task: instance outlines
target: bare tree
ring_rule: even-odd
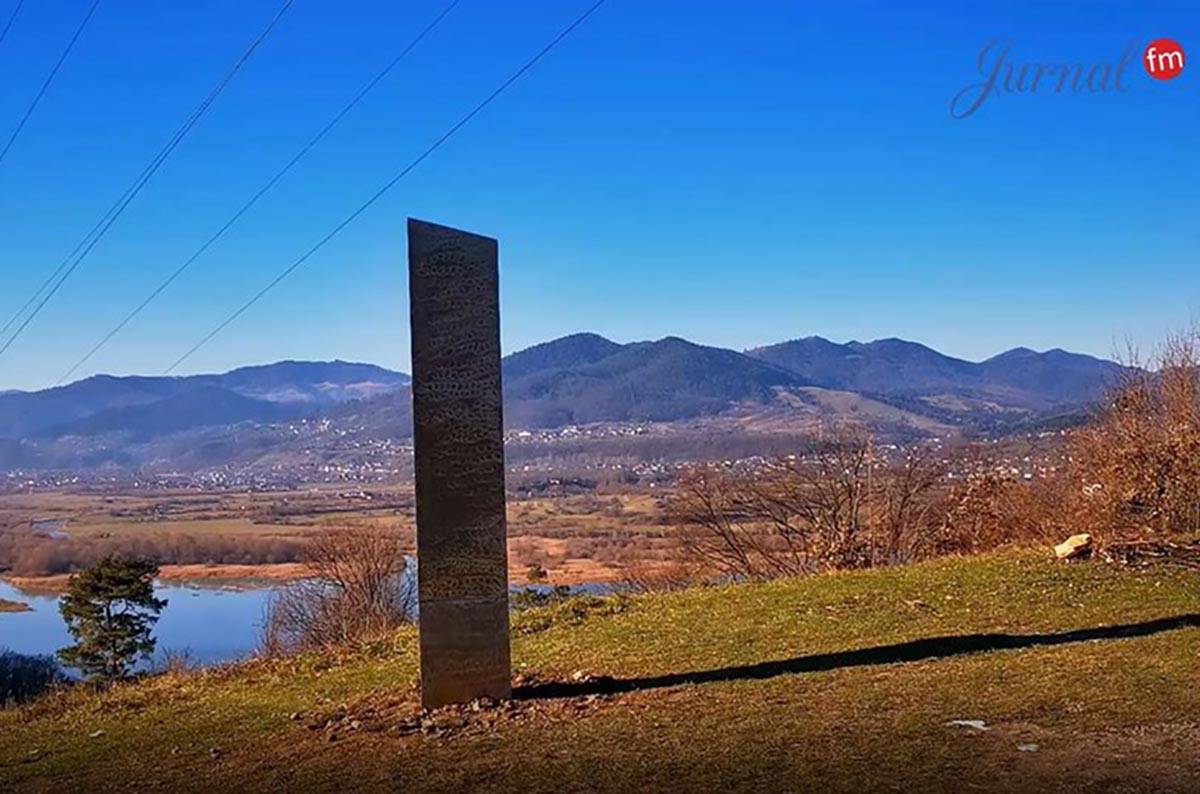
[[[879,453],[864,430],[853,427],[841,427],[825,432],[809,454],[788,456],[768,463],[752,473],[734,474],[707,467],[695,468],[683,477],[671,506],[674,518],[683,525],[684,541],[692,556],[724,574],[740,577],[761,578],[809,573],[824,569],[846,569],[908,561],[932,545],[939,514],[932,496],[945,471],[930,449],[913,448],[896,464]]]
[[[872,478],[871,493],[874,535],[872,545],[872,565],[899,564],[930,554],[937,544],[937,528],[945,512],[944,502],[939,491],[946,481],[947,468],[934,447],[922,443],[907,450],[898,464],[883,466],[879,476]]]
[[[281,653],[312,648],[327,647],[380,636],[413,619],[416,583],[410,572],[402,536],[396,530],[371,527],[354,527],[328,530],[314,537],[305,548],[302,558],[313,574],[310,578],[277,592],[270,602],[264,630],[264,652]]]

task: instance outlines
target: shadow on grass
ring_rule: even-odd
[[[684,685],[741,680],[765,679],[783,675],[824,671],[863,666],[910,662],[994,651],[1051,646],[1092,641],[1142,637],[1183,628],[1200,627],[1200,614],[1186,614],[1137,623],[1043,634],[1006,634],[1000,633],[934,637],[907,642],[856,650],[805,656],[784,660],[707,670],[628,679],[602,678],[579,682],[551,682],[518,687],[512,697],[522,700],[616,694]]]

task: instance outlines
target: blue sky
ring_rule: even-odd
[[[409,366],[404,221],[411,214],[500,238],[504,345],[509,351],[576,330],[593,330],[620,341],[675,335],[736,349],[815,333],[840,340],[901,336],[974,360],[1017,345],[1111,354],[1129,338],[1144,349],[1200,312],[1200,63],[1172,81],[1153,81],[1140,66],[1141,48],[1164,35],[1200,53],[1200,18],[1192,3],[837,3],[610,0],[587,24],[305,266],[188,362],[182,372],[209,371],[284,358],[367,360],[402,369]],[[283,23],[22,338],[0,360],[0,389],[48,386],[219,225],[442,7],[446,0],[297,2]],[[0,323],[7,320],[92,225],[278,8],[278,0],[105,0],[20,139],[0,167]],[[441,26],[270,195],[82,371],[157,374],[420,152],[585,7],[587,1],[463,0]],[[949,99],[978,75],[978,51],[998,36],[1009,40],[1014,61],[1117,61],[1129,43],[1136,49],[1126,92],[998,95],[965,120],[949,117]],[[0,131],[6,138],[88,5],[87,0],[27,3],[0,51]],[[14,0],[0,0],[1,23]]]

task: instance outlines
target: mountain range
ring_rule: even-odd
[[[201,420],[204,424],[223,424],[257,418],[266,420],[268,414],[303,413],[306,408],[343,403],[389,392],[410,382],[407,375],[368,364],[341,362],[310,362],[282,361],[274,364],[241,368],[222,374],[175,377],[156,377],[99,375],[59,387],[33,392],[12,391],[0,394],[0,438],[49,437],[81,433],[94,435],[116,429],[133,428],[144,420],[166,432]],[[202,406],[206,398],[219,404],[211,407]],[[166,420],[172,415],[179,417],[175,423]],[[194,416],[202,408],[204,416]]]
[[[785,427],[802,417],[853,417],[892,432],[926,434],[952,428],[998,432],[1084,411],[1123,371],[1115,362],[1060,350],[1041,352],[1018,348],[978,363],[950,357],[918,343],[895,339],[840,344],[814,336],[741,352],[696,344],[677,337],[621,344],[592,333],[578,333],[519,351],[503,358],[506,425],[510,428],[550,428],[597,423],[700,421],[732,417],[764,427]],[[340,438],[400,440],[411,434],[410,377],[369,363],[287,361],[218,374],[181,377],[120,377],[101,375],[44,391],[0,393],[0,468],[82,468],[104,464],[138,467],[152,461],[188,459],[201,466],[270,453],[287,435],[268,430],[303,419],[337,424]]]

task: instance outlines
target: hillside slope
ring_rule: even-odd
[[[541,371],[583,366],[597,362],[620,351],[623,346],[594,333],[579,333],[562,337],[521,350],[504,357],[502,365],[504,379],[513,379]]]
[[[416,647],[412,631],[356,653],[252,664],[223,671],[163,677],[112,692],[51,702],[26,714],[0,711],[0,789],[16,791],[146,789],[252,791],[396,790],[433,791],[738,791],[1187,790],[1200,774],[1200,593],[1192,574],[1051,563],[1038,553],[1013,553],[867,572],[699,590],[517,614],[514,623],[516,668],[550,683],[518,690],[521,699],[499,709],[434,714],[424,726],[415,715]],[[958,720],[984,720],[986,731],[948,724]]]
[[[547,427],[603,421],[667,421],[720,413],[739,401],[771,402],[776,386],[806,386],[802,379],[790,373],[731,350],[702,346],[673,336],[660,340],[623,345],[616,351],[591,363],[523,369],[525,374],[505,381],[506,422],[513,427]]]
[[[1118,380],[1124,368],[1114,362],[1056,349],[1040,353],[1026,348],[1016,348],[979,363],[953,358],[918,343],[895,338],[838,344],[816,336],[748,350],[746,354],[792,372],[816,386],[887,397],[935,399],[945,403],[948,395],[964,397],[1002,408],[1037,411],[1090,404]]]
[[[154,402],[105,410],[78,420],[41,431],[38,436],[57,439],[66,436],[100,436],[110,434],[121,434],[132,440],[142,440],[201,427],[236,424],[242,422],[270,423],[283,420],[301,413],[294,405],[251,398],[230,390],[212,386],[203,386]]]

